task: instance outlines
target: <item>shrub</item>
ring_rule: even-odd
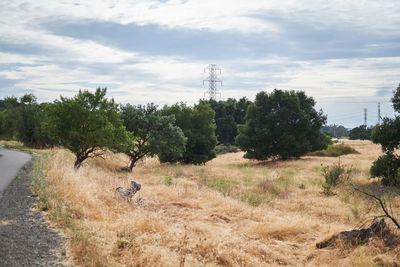
[[[328,195],[332,195],[333,193],[331,189],[339,184],[348,180],[350,174],[352,170],[340,164],[340,160],[338,163],[332,166],[326,166],[322,168],[322,173],[325,180],[325,182],[322,186],[324,190],[324,194]]]
[[[222,178],[209,182],[209,186],[216,190],[220,192],[225,196],[228,196],[230,193],[232,189],[232,185],[238,182],[234,181],[232,181]]]
[[[308,153],[309,156],[313,156],[330,157],[337,157],[342,155],[353,154],[359,154],[359,152],[350,146],[343,143],[339,143],[341,144],[337,144],[329,145],[326,149]]]
[[[386,186],[396,186],[400,188],[400,157],[391,153],[389,153],[379,157],[373,164],[370,170],[372,177],[382,177],[382,184]]]
[[[249,205],[254,206],[258,206],[262,204],[265,200],[266,198],[263,194],[256,192],[246,192],[241,196],[241,200],[244,202],[247,202]]]

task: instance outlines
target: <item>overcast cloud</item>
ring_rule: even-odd
[[[203,70],[210,63],[218,64],[222,69],[223,86],[220,90],[222,99],[246,97],[253,99],[256,93],[262,90],[271,91],[275,88],[302,90],[316,99],[318,108],[322,108],[328,116],[328,122],[353,127],[363,123],[363,109],[368,108],[368,124],[375,124],[377,120],[377,102],[381,102],[382,116],[394,116],[389,100],[400,81],[400,2],[396,0],[360,0],[356,1],[334,0],[306,0],[300,1],[250,0],[122,1],[102,0],[80,1],[49,1],[40,0],[30,1],[8,0],[0,2],[0,98],[11,95],[20,96],[28,92],[35,94],[40,101],[52,101],[60,96],[73,96],[80,89],[93,90],[99,86],[108,88],[108,94],[119,102],[170,104],[181,101],[193,104],[203,97],[207,88],[201,83],[205,77]]]

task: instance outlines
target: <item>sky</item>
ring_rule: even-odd
[[[321,109],[328,117],[327,124],[339,124],[350,128],[364,124],[364,108],[367,108],[367,125],[377,124],[378,105],[380,101],[382,118],[395,116],[390,100],[400,81],[400,0],[158,0],[92,0],[88,1],[70,0],[0,0],[0,98],[33,93],[40,102],[51,102],[62,96],[73,97],[80,89],[93,91],[98,87],[108,87],[107,95],[120,103],[143,104],[152,102],[159,105],[170,104],[183,101],[190,105],[207,96],[208,86],[202,82],[207,76],[203,69],[210,64],[217,64],[222,70],[218,99],[246,97],[252,101],[259,91],[271,92],[276,88],[286,90],[301,90],[316,100],[316,108]]]

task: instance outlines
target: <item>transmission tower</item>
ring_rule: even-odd
[[[381,115],[380,102],[378,102],[378,126],[380,123],[381,119]]]
[[[367,126],[367,108],[364,108],[364,125]]]
[[[208,79],[203,80],[203,86],[205,82],[208,82],[209,84],[209,92],[208,90],[209,98],[215,100],[216,100],[216,95],[218,94],[217,85],[219,82],[222,87],[222,82],[219,78],[218,80],[218,71],[220,75],[221,73],[221,69],[215,64],[211,64],[204,68],[204,72],[206,73],[207,71],[209,74]]]

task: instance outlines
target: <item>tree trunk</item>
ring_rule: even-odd
[[[135,162],[138,160],[131,159],[131,161],[129,167],[129,171],[132,172],[132,171],[135,166]]]
[[[83,160],[79,159],[77,159],[74,164],[74,169],[77,170],[79,169],[81,165]]]

